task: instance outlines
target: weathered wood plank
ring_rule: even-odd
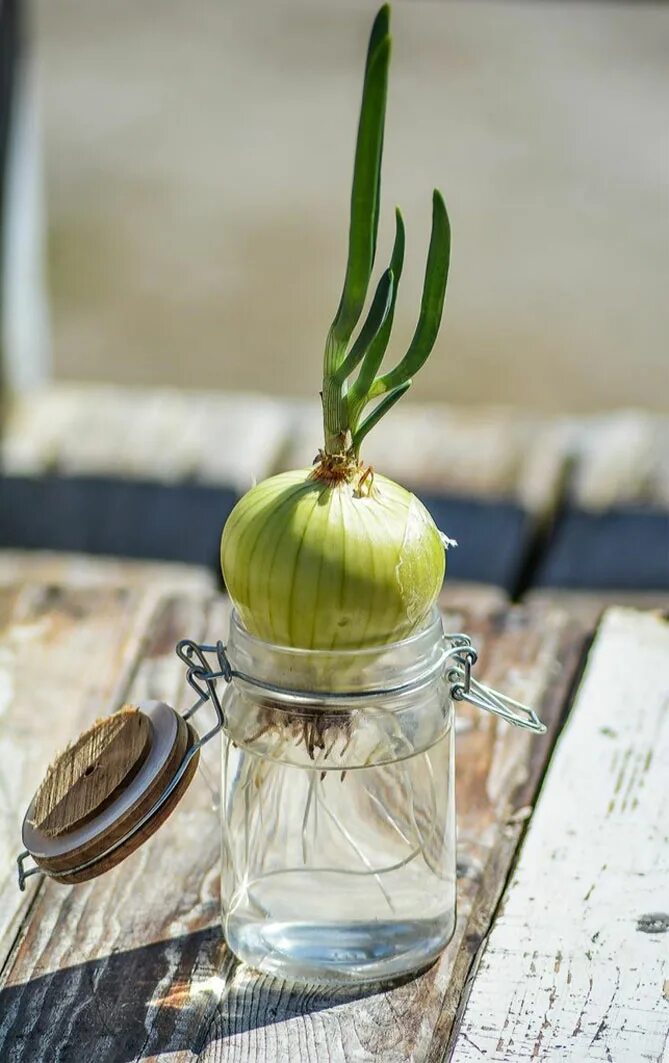
[[[0,445],[0,463],[8,474],[38,476],[56,470],[64,474],[106,475],[174,482],[186,478],[245,490],[253,479],[268,475],[277,467],[298,467],[311,464],[323,434],[318,402],[278,400],[266,395],[60,382],[13,401],[7,415]],[[533,514],[550,515],[560,497],[568,471],[571,500],[582,509],[595,510],[646,503],[665,508],[669,505],[669,418],[628,409],[589,417],[547,418],[503,406],[455,407],[444,403],[406,404],[399,406],[389,421],[382,421],[365,443],[365,459],[393,477],[425,491],[512,500]]]
[[[53,470],[65,474],[103,475],[175,482],[185,478],[246,490],[254,477],[260,479],[278,468],[310,466],[322,439],[321,411],[317,402],[281,401],[262,395],[200,392],[61,383],[13,402],[6,419],[0,451],[1,465],[9,475],[38,476]],[[458,408],[442,404],[408,404],[398,407],[391,422],[381,422],[366,444],[365,459],[390,476],[424,491],[511,500],[534,513],[551,513],[557,502],[565,471],[567,434],[564,423],[498,407]]]
[[[653,609],[669,612],[669,591],[646,592],[637,590],[619,591],[583,591],[542,588],[530,591],[524,597],[524,603],[547,607],[553,606],[563,608],[582,626],[594,630],[605,611],[616,604],[631,608],[648,610]]]
[[[490,920],[552,740],[534,740],[473,712],[463,712],[464,727],[459,737],[459,919],[455,937],[439,963],[424,974],[389,991],[375,986],[356,992],[325,992],[314,986],[299,990],[276,980],[255,975],[233,961],[222,946],[218,918],[218,824],[207,785],[193,784],[182,807],[150,842],[102,880],[69,890],[47,882],[37,900],[7,972],[0,1004],[6,1018],[0,1026],[0,1044],[11,1045],[16,1059],[38,1059],[41,1053],[64,1060],[97,1056],[130,1060],[164,1054],[176,1059],[230,1059],[396,1060],[438,1058],[447,1037],[464,977]],[[481,649],[481,675],[534,702],[546,718],[553,736],[583,642],[581,632],[552,611],[503,609],[486,614],[450,615],[448,626],[470,628]],[[143,663],[125,699],[156,694],[173,698],[185,685],[172,648],[178,635],[206,629],[210,638],[225,628],[224,614],[206,616],[177,599],[165,606],[160,622],[154,624]]]
[[[633,505],[646,504],[665,509],[669,508],[669,418],[637,410],[623,410],[574,421],[569,423],[570,448],[576,456],[570,487],[570,493],[576,505],[583,509],[597,511]]]
[[[260,479],[272,472],[287,435],[289,419],[286,405],[267,396],[152,388],[125,388],[108,385],[60,383],[13,402],[8,413],[0,446],[0,463],[7,474],[36,476],[55,471],[65,475],[90,475],[172,482],[189,479],[247,490],[255,478]]]
[[[1,796],[0,825],[0,970],[15,937],[16,929],[31,902],[35,888],[34,877],[24,895],[17,892],[15,859],[20,849],[20,826],[28,803],[55,752],[66,744],[73,734],[101,714],[115,708],[137,660],[141,636],[156,606],[155,595],[118,587],[68,590],[55,586],[28,585],[0,588],[0,777]]]
[[[176,818],[164,825],[157,848],[151,841],[123,865],[123,869],[75,891],[44,883],[24,930],[14,963],[14,974],[8,973],[0,999],[0,1049],[10,1046],[13,1058],[51,1058],[54,1050],[62,1059],[151,1057],[166,1045],[185,1046],[195,1043],[197,1030],[206,1028],[224,987],[227,958],[221,941],[218,905],[219,828],[214,795],[219,768],[218,744],[203,753],[205,780],[190,789]],[[163,697],[184,708],[193,698],[183,682],[183,667],[174,654],[175,641],[184,634],[203,636],[207,606],[172,600],[165,602],[148,633],[144,658],[123,698]],[[217,638],[227,630],[228,605],[221,599],[209,615],[208,637]]]
[[[439,607],[444,612],[458,612],[488,614],[495,610],[499,610],[509,603],[508,594],[500,587],[488,584],[452,580],[447,577],[439,598]]]
[[[669,803],[669,621],[659,615],[616,608],[605,614],[576,701],[552,762],[514,874],[480,961],[452,1054],[453,1061],[539,1059],[661,1063],[669,1045],[669,1010],[666,1000],[669,969],[665,932],[668,928],[667,810]]]
[[[218,912],[219,825],[212,790],[219,759],[217,749],[204,764],[205,777],[196,780],[180,804],[178,814],[166,822],[157,835],[117,868],[98,879],[73,889],[44,880],[5,976],[0,998],[0,1046],[11,1046],[12,1058],[29,1060],[59,1058],[66,1060],[147,1058],[168,1045],[181,1045],[184,1031],[206,1023],[212,992],[218,1001],[221,964],[225,965]],[[117,683],[118,701],[160,697],[182,709],[194,699],[185,683],[183,666],[174,653],[175,642],[185,634],[202,638],[210,605],[206,601],[183,597],[163,600],[149,623],[134,633],[134,649],[143,646],[143,659],[130,678]],[[227,603],[221,602],[209,616],[211,636],[220,636],[227,624]]]
[[[166,594],[185,592],[213,593],[216,584],[215,573],[209,568],[178,563],[139,561],[43,551],[13,550],[0,550],[0,587],[20,583],[27,583],[60,586],[70,588],[102,586],[109,587],[139,588],[152,585]]]

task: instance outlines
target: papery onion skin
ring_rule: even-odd
[[[313,470],[294,470],[270,478],[253,487],[235,506],[225,526],[221,542],[221,565],[227,590],[244,626],[252,635],[269,642],[308,649],[352,649],[388,643],[407,637],[424,622],[439,594],[445,571],[445,550],[438,531],[429,513],[416,497],[386,477],[375,474],[369,490],[361,491],[351,482],[328,484],[314,477]]]

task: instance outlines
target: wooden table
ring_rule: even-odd
[[[652,593],[669,591],[669,417],[625,410],[600,415],[547,417],[535,411],[493,406],[459,407],[443,403],[403,404],[367,438],[364,460],[419,494],[443,530],[462,545],[449,555],[449,579],[485,581],[514,596],[532,589],[570,588]],[[240,492],[275,472],[311,465],[322,431],[319,400],[290,400],[268,395],[152,387],[134,388],[58,381],[9,401],[0,424],[0,547],[112,554],[125,557],[160,558],[213,566],[218,555],[219,531]]]
[[[172,818],[152,839],[114,871],[86,885],[71,888],[33,877],[22,895],[16,886],[15,865],[22,814],[51,757],[87,724],[126,701],[158,696],[183,709],[190,700],[174,646],[179,637],[224,638],[229,604],[200,580],[171,579],[168,567],[126,579],[122,563],[97,570],[91,562],[79,579],[52,580],[42,565],[0,582],[0,1059],[13,1061],[248,1060],[557,1060],[660,1061],[669,1039],[669,870],[667,792],[669,745],[669,625],[658,613],[608,609],[592,644],[592,610],[574,611],[546,600],[521,607],[482,600],[447,617],[448,628],[470,631],[481,652],[478,676],[533,704],[549,727],[547,737],[536,738],[466,708],[458,741],[458,918],[455,936],[439,961],[425,973],[396,985],[335,992],[314,986],[297,988],[246,969],[224,948],[219,924],[217,749],[208,749],[203,771]]]

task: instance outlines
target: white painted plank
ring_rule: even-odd
[[[669,417],[653,415],[644,410],[619,410],[613,412],[573,421],[568,430],[571,439],[570,448],[575,456],[571,489],[573,497],[579,507],[596,512],[609,508],[633,505],[648,505],[666,508],[669,504]]]
[[[39,476],[52,469],[67,475],[117,476],[170,483],[185,479],[229,486],[244,491],[274,470],[288,434],[289,415],[285,404],[268,396],[155,388],[121,388],[113,385],[77,384],[56,384],[37,394],[15,400],[9,411],[0,450],[3,469],[13,475]]]
[[[661,1063],[669,1046],[669,846],[669,622],[658,614],[615,608],[605,614],[573,709],[551,764],[513,877],[481,959],[450,1058],[457,1063],[485,1060],[606,1061],[610,1063]]]
[[[163,562],[123,559],[93,555],[44,551],[0,549],[0,588],[20,583],[60,585],[69,589],[95,586],[128,588],[156,586],[166,594],[185,593],[213,593],[217,588],[216,573],[207,567],[175,562]]]

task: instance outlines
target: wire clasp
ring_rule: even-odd
[[[472,669],[477,660],[478,655],[468,635],[459,633],[443,635],[445,642],[451,644],[445,653],[450,664],[445,674],[450,686],[451,698],[456,701],[466,701],[483,710],[499,717],[514,726],[540,734],[545,734],[547,729],[534,710],[512,698],[477,681],[472,675]]]
[[[205,702],[210,701],[216,714],[216,724],[199,739],[199,746],[203,745],[223,729],[225,725],[225,715],[216,687],[216,681],[222,677],[227,684],[232,679],[233,672],[225,652],[224,644],[219,640],[215,645],[199,644],[189,639],[183,639],[176,646],[177,655],[187,667],[187,682],[199,697],[196,703],[182,715],[185,720],[189,720]],[[208,653],[216,655],[218,668],[212,669],[206,657]]]

